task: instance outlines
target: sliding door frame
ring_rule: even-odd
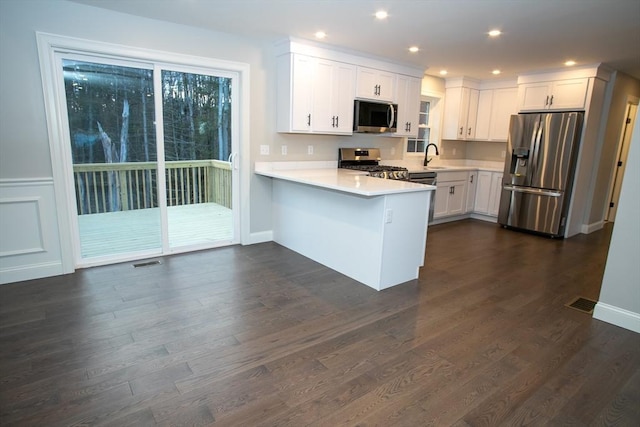
[[[237,120],[233,125],[237,132],[238,150],[232,157],[232,166],[238,177],[237,187],[234,192],[234,208],[239,210],[239,221],[238,228],[234,230],[234,243],[249,243],[249,197],[250,165],[249,161],[250,145],[250,104],[250,71],[249,64],[166,52],[55,35],[36,32],[42,81],[55,196],[57,221],[61,248],[63,273],[72,273],[79,265],[80,255],[71,237],[74,231],[72,220],[76,213],[73,209],[75,205],[74,182],[67,172],[72,169],[71,158],[68,154],[69,146],[69,135],[65,108],[66,96],[60,84],[62,71],[59,66],[57,57],[62,54],[79,54],[110,59],[161,65],[164,69],[172,66],[222,70],[237,74],[239,84],[232,89],[238,91],[237,98],[239,102]],[[124,256],[119,261],[132,260]],[[83,262],[82,267],[91,265]]]

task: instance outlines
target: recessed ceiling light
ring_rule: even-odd
[[[496,37],[502,34],[500,30],[495,29],[488,32],[488,35],[492,37]]]
[[[502,72],[498,69],[494,69],[492,72],[493,75],[498,75]]]
[[[413,53],[415,53],[419,51],[419,48],[417,46],[413,46],[409,48],[409,51]]]
[[[576,62],[572,60],[569,60],[565,62],[564,65],[568,66],[572,66],[576,65]]]
[[[448,73],[448,71],[443,69],[444,70],[440,70],[439,74],[442,75],[447,75]]]
[[[375,17],[379,20],[383,20],[387,18],[388,17],[388,13],[387,12],[383,10],[380,10],[375,13]]]
[[[323,31],[318,31],[315,33],[315,37],[318,39],[322,39],[326,38],[326,33]]]

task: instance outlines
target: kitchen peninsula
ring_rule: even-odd
[[[272,178],[273,237],[276,242],[377,290],[381,290],[417,278],[419,269],[424,263],[430,194],[436,187],[402,181],[371,177],[361,172],[336,168],[335,161],[319,167],[281,165],[257,162],[255,170],[256,174]]]

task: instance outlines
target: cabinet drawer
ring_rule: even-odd
[[[437,171],[437,182],[440,183],[442,182],[457,181],[461,180],[466,181],[468,177],[468,171]]]

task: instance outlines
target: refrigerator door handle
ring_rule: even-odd
[[[563,193],[559,191],[531,188],[521,187],[505,184],[503,187],[504,190],[509,191],[547,196],[554,197],[560,197]]]

